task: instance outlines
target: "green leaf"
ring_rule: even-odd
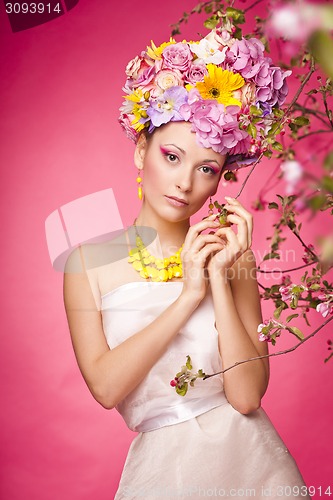
[[[273,153],[271,152],[273,151],[268,150],[266,151],[265,152],[264,150],[263,155],[269,158],[271,158]]]
[[[324,189],[330,193],[333,193],[333,178],[332,178],[328,176],[324,176],[321,181],[321,183]]]
[[[298,317],[300,315],[298,314],[293,314],[289,315],[286,319],[287,324],[288,323],[293,319]]]
[[[320,194],[308,199],[307,203],[309,207],[313,210],[320,210],[326,203],[326,196]]]
[[[330,151],[326,157],[325,158],[323,164],[324,169],[330,172],[333,171],[333,151]]]
[[[270,202],[268,206],[269,209],[278,209],[279,207],[277,203],[275,202]]]
[[[279,151],[283,151],[283,147],[282,144],[276,141],[274,143],[273,141],[272,148],[275,150]]]
[[[219,21],[217,17],[216,16],[212,16],[212,17],[208,19],[204,22],[204,26],[208,29],[210,30],[215,29]]]
[[[231,18],[238,24],[244,24],[245,22],[245,20],[244,11],[236,9],[231,7],[227,7],[226,11],[226,15]]]
[[[328,31],[320,30],[314,32],[309,41],[309,47],[314,57],[324,71],[329,77],[333,79],[333,60],[332,56],[333,52],[333,41]]]
[[[279,254],[275,252],[271,252],[271,253],[266,254],[263,259],[263,261],[269,260],[272,259],[280,259],[280,255]]]
[[[181,396],[185,396],[187,392],[188,388],[188,384],[186,381],[182,386],[182,387],[178,388],[180,387],[176,386],[176,390],[177,394],[179,394]]]
[[[276,309],[275,310],[273,314],[273,315],[275,319],[279,319],[280,316],[282,311],[283,311],[284,307],[282,304],[281,306],[280,306]]]
[[[298,327],[289,326],[288,328],[287,326],[288,331],[289,331],[294,335],[300,340],[303,340],[304,338],[304,336],[300,329],[296,328]]]
[[[190,370],[192,370],[192,368],[193,368],[191,363],[191,359],[189,355],[187,355],[186,367]]]
[[[308,118],[304,116],[298,116],[300,117],[296,117],[293,121],[296,125],[300,126],[304,126],[309,124],[310,122]]]
[[[251,105],[250,107],[250,111],[251,115],[260,116],[262,116],[263,111],[259,108],[255,107],[257,106]]]
[[[248,134],[252,136],[254,138],[256,138],[257,134],[257,128],[251,123],[250,123],[247,128],[247,130]]]
[[[282,129],[282,126],[279,120],[278,122],[274,123],[268,133],[269,138],[270,137],[274,136],[279,133]]]

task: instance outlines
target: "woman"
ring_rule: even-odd
[[[226,197],[227,225],[222,226],[218,217],[212,213],[212,201],[225,167],[258,154],[258,145],[240,125],[242,115],[249,117],[255,102],[261,121],[257,130],[263,130],[268,120],[263,112],[282,102],[286,94],[285,74],[264,94],[264,79],[257,77],[260,69],[271,67],[259,41],[251,40],[239,47],[229,30],[215,30],[197,44],[168,42],[157,48],[154,44],[127,65],[126,101],[121,109],[121,124],[136,144],[134,161],[139,173],[137,180],[139,197],[144,193],[142,207],[133,225],[125,233],[125,237],[103,245],[81,246],[69,259],[64,284],[65,305],[77,360],[88,387],[96,400],[105,408],[118,408],[130,429],[139,432],[130,448],[116,498],[202,497],[207,496],[308,497],[306,488],[295,463],[260,405],[268,384],[269,370],[267,358],[242,364],[219,376],[203,380],[198,379],[183,398],[169,384],[190,354],[194,369],[214,373],[239,361],[267,354],[266,344],[258,340],[257,327],[262,320],[253,254],[251,250],[252,216],[237,200]],[[239,50],[244,47],[253,50],[240,74],[236,70]],[[191,227],[190,219],[209,200],[209,216]],[[78,260],[83,272],[73,274],[71,270]],[[102,254],[108,256],[108,263],[96,264]]]

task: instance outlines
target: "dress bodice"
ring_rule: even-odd
[[[169,345],[166,351],[138,386],[125,398],[116,407],[130,429],[141,432],[148,431],[176,423],[182,422],[199,415],[226,402],[220,375],[205,380],[197,379],[194,387],[190,387],[185,397],[178,395],[170,382],[185,363],[187,354],[191,357],[194,372],[201,368],[207,374],[222,370],[221,358],[218,348],[218,335],[215,325],[215,318],[212,298],[209,292]],[[110,349],[114,348],[131,336],[144,328],[152,322],[177,299],[181,292],[183,282],[131,282],[123,285],[102,296],[102,315],[104,331]],[[172,324],[172,316],[169,323]]]

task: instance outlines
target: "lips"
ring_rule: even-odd
[[[188,205],[188,202],[185,200],[177,197],[171,196],[165,196],[168,202],[176,206],[184,206]]]

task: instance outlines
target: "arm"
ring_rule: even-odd
[[[219,348],[224,368],[234,365],[238,361],[267,354],[267,344],[258,341],[257,325],[262,322],[259,293],[255,273],[255,261],[252,251],[248,250],[236,262],[231,269],[231,279],[224,280],[220,275],[210,279],[216,315],[216,326],[219,336]],[[231,405],[240,412],[246,414],[257,409],[266,390],[269,377],[269,367],[267,358],[242,364],[223,374],[226,395]]]
[[[78,364],[84,378],[94,398],[105,408],[113,408],[139,384],[162,355],[196,308],[206,293],[206,281],[204,277],[204,266],[209,253],[217,249],[217,243],[205,244],[215,239],[213,236],[205,235],[199,236],[200,231],[212,226],[212,221],[203,221],[190,229],[184,244],[187,263],[183,264],[185,280],[182,292],[177,300],[173,303],[158,317],[151,324],[139,331],[116,347],[110,350],[103,331],[101,314],[97,307],[93,291],[97,290],[95,282],[90,283],[85,268],[81,252],[77,249],[71,256],[67,263],[64,278],[64,301],[73,345]],[[81,269],[80,272],[68,272],[72,269]],[[81,266],[76,263],[81,259]]]
[[[162,313],[155,321],[126,340],[114,349],[110,350],[103,331],[101,312],[97,309],[86,271],[79,273],[64,273],[64,302],[73,345],[78,364],[82,374],[93,396],[103,407],[110,409],[114,407],[138,385],[156,362],[162,356],[169,344],[192,313],[198,304],[188,295],[183,294]],[[170,316],[174,319],[170,323]]]

